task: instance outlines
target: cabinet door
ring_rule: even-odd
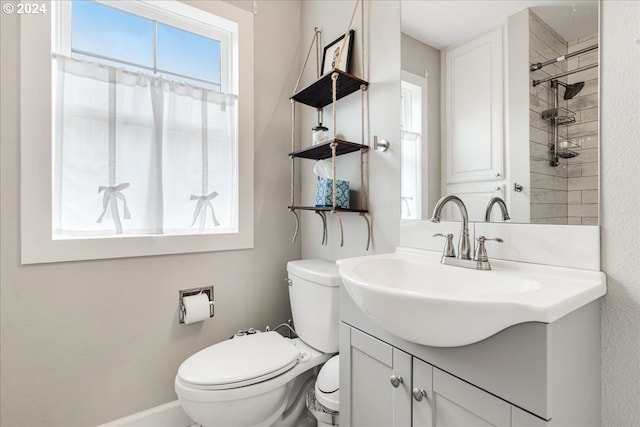
[[[433,372],[433,406],[435,426],[440,427],[496,426],[511,426],[511,405],[488,393],[434,367]]]
[[[348,381],[346,402],[341,392],[341,425],[357,427],[409,427],[411,423],[411,356],[383,342],[352,328],[348,328],[349,342],[348,355],[341,347],[341,371],[343,362],[347,362],[347,370],[342,378]],[[391,381],[392,376],[401,377],[402,381],[395,388]],[[349,406],[343,411],[342,402]],[[346,412],[347,418],[343,417]],[[342,383],[341,389],[345,387]]]
[[[413,400],[412,405],[412,427],[433,427],[433,413],[432,409],[433,395],[432,383],[433,375],[433,367],[429,364],[417,358],[413,358],[413,383],[412,388]],[[424,394],[413,394],[416,391],[420,392],[424,391]]]
[[[445,69],[445,180],[446,184],[502,179],[503,174],[503,80],[502,76],[503,58],[502,29],[499,28],[462,45],[444,51]]]

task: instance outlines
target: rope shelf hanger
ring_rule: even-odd
[[[340,246],[344,246],[344,234],[343,223],[337,205],[337,177],[336,160],[339,143],[347,143],[338,140],[336,132],[337,122],[336,103],[338,99],[338,80],[343,73],[350,82],[357,81],[362,94],[361,113],[361,136],[363,145],[368,145],[368,126],[369,120],[367,82],[349,74],[337,67],[330,73],[331,83],[331,99],[317,106],[319,119],[322,117],[322,108],[330,101],[332,105],[333,139],[330,143],[332,166],[332,206],[330,212],[337,220],[339,228]],[[351,209],[364,218],[367,228],[367,239],[366,250],[369,250],[372,237],[372,227],[370,219],[367,214],[368,172],[363,170],[368,164],[368,151],[365,147],[360,149],[361,155],[360,165],[361,169],[360,178],[360,209]],[[363,78],[367,73],[365,58],[365,45],[364,2],[360,0],[355,0],[352,14],[338,53],[337,64],[341,63],[349,39],[345,36],[350,33],[359,7],[361,12],[361,28],[362,34],[360,38],[361,66]],[[308,49],[303,66],[297,79],[294,91],[294,97],[297,92],[315,45],[316,55],[316,78],[322,80],[330,77],[326,75],[321,79],[321,63],[320,46],[322,38],[322,31],[315,26],[314,34]],[[296,226],[292,241],[295,242],[300,230],[300,219],[296,209],[313,209],[296,207],[295,202],[295,155],[290,155],[291,161],[291,194],[289,211],[295,216]],[[293,96],[291,100],[292,110],[291,154],[297,153],[295,137],[295,107],[296,101]],[[322,220],[322,244],[327,245],[327,223],[324,211],[329,209],[315,210]],[[367,132],[367,139],[365,139],[365,128]],[[300,94],[307,90],[303,89]],[[306,104],[305,100],[301,101]]]

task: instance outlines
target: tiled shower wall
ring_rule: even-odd
[[[559,127],[560,135],[576,138],[582,146],[575,150],[579,155],[570,159],[560,159],[558,166],[550,166],[549,146],[552,142],[551,128],[547,122],[541,119],[541,112],[553,107],[554,92],[548,83],[543,83],[535,87],[530,86],[530,164],[531,170],[530,181],[531,223],[560,224],[577,224],[592,225],[598,222],[598,67],[559,79],[569,84],[584,81],[585,85],[579,94],[569,101],[563,100],[564,88],[560,88],[560,106],[575,112],[575,124]],[[529,54],[531,63],[543,62],[598,43],[598,33],[567,42],[530,10],[530,35]],[[539,79],[597,62],[599,51],[595,50],[571,59],[547,66],[530,74],[533,79]]]
[[[581,144],[581,148],[577,150],[578,156],[568,160],[568,224],[598,225],[598,79],[598,67],[568,76],[568,84],[584,81],[585,85],[579,94],[568,102],[568,108],[576,114],[576,123],[568,128],[569,137],[577,137]],[[569,70],[598,62],[598,49],[567,60]],[[568,42],[568,52],[570,53],[599,43],[597,33]]]
[[[554,92],[551,88],[549,83],[543,83],[535,87],[530,86],[530,217],[531,223],[557,224],[568,224],[568,173],[567,160],[561,158],[558,167],[549,166],[549,146],[551,138],[549,123],[541,119],[542,111],[553,108]],[[567,53],[567,43],[557,33],[530,10],[529,15],[529,55],[530,63],[544,62],[550,59],[554,59]],[[540,79],[567,71],[567,61],[562,61],[545,67],[530,74],[533,79]],[[566,101],[561,101],[560,106],[566,107]]]

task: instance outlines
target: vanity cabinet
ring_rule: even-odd
[[[595,301],[551,323],[531,322],[514,325],[480,342],[459,347],[430,347],[402,340],[379,327],[360,310],[343,287],[340,296],[341,311],[340,338],[341,426],[363,427],[390,426],[442,427],[495,426],[534,427],[600,426],[600,375],[599,302]],[[401,376],[402,381],[391,381]]]
[[[348,395],[349,408],[341,407],[341,426],[391,427],[410,426],[414,427],[521,426],[547,426],[546,422],[485,391],[367,334],[343,324],[342,335],[349,344],[344,359],[348,365],[345,370],[351,381],[341,396]]]

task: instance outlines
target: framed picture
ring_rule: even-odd
[[[348,73],[351,73],[351,61],[353,48],[354,30],[350,30],[349,33],[343,35],[325,47],[322,63],[322,76],[334,69],[339,69]],[[339,64],[337,63],[345,36],[348,40],[344,44],[345,52],[343,53]]]

